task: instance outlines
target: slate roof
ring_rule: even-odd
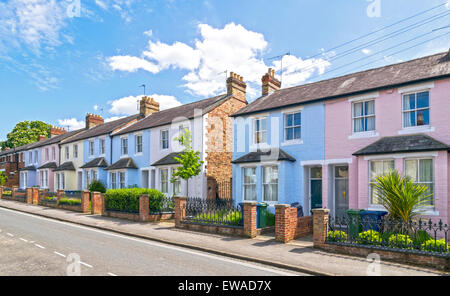
[[[100,158],[96,158],[80,167],[81,168],[91,168],[106,167],[109,165],[104,157],[98,157]]]
[[[108,134],[126,125],[135,120],[141,115],[136,114],[131,116],[126,117],[116,120],[105,123],[94,127],[90,129],[85,129],[85,131],[81,133],[62,142],[61,144],[65,144],[70,143],[77,141],[95,137],[103,135]]]
[[[36,167],[31,165],[32,166],[28,166],[18,170],[22,171],[35,171],[36,169]]]
[[[175,153],[171,153],[159,160],[152,164],[151,166],[160,166],[178,164],[178,162],[173,158],[184,154],[184,152],[173,152]]]
[[[56,171],[76,171],[74,164],[71,162],[65,162],[55,169],[53,170]]]
[[[182,117],[189,119],[194,118],[194,112],[197,108],[202,110],[202,115],[209,112],[224,101],[230,97],[226,93],[218,96],[206,99],[183,105],[169,109],[164,110],[154,113],[139,121],[115,133],[114,135],[119,135],[142,130],[155,127],[171,124],[173,120],[177,118]]]
[[[356,95],[362,93],[384,89],[397,87],[414,82],[419,82],[439,78],[450,77],[450,56],[448,52],[445,52],[405,62],[368,70],[347,75],[326,80],[283,89],[262,97],[254,101],[231,116],[241,116],[245,114],[249,114],[271,109],[275,109],[292,105],[307,103],[346,96]]]
[[[266,156],[269,157],[273,151],[274,154],[278,152],[276,150],[272,150],[265,152],[260,151],[262,150],[258,150],[254,152],[251,152],[233,161],[232,162],[232,163],[237,164],[242,163],[246,163],[261,162],[261,160],[262,156]],[[297,160],[296,159],[281,149],[278,149],[279,151],[277,159],[269,159],[272,161],[287,161],[294,162]]]
[[[121,159],[110,166],[105,168],[107,169],[105,170],[109,170],[128,169],[138,169],[138,167],[132,158],[123,158]]]
[[[431,137],[423,134],[416,135],[411,135],[388,137],[381,138],[381,139],[354,153],[355,156],[371,155],[393,153],[403,153],[414,152],[450,150],[450,146],[438,141]]]
[[[40,141],[32,143],[26,150],[31,149],[33,149],[41,147],[58,143],[62,141],[78,134],[86,130],[84,129],[79,129],[77,130],[71,131],[66,133],[62,135],[60,135]]]
[[[55,169],[57,168],[57,164],[54,162],[51,162],[47,163],[38,168],[39,169]]]

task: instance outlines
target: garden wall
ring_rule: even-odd
[[[299,217],[297,215],[297,208],[291,208],[290,205],[276,205],[275,222],[275,230],[276,240],[282,242],[286,243],[294,239],[304,237],[313,234],[313,216]]]
[[[110,211],[106,210],[103,214],[103,216],[122,219],[129,220],[137,222],[155,222],[167,220],[170,220],[174,218],[174,213],[150,214],[146,216],[138,213],[128,213],[116,211]]]

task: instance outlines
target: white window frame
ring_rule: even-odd
[[[50,159],[49,148],[47,148],[49,147],[45,148],[46,161],[49,161]]]
[[[54,145],[52,148],[52,159],[55,160],[56,160],[56,149]]]
[[[416,176],[417,180],[414,184],[420,184],[424,185],[431,184],[433,188],[432,195],[433,193],[432,199],[433,197],[433,205],[426,207],[430,210],[434,210],[436,207],[436,193],[435,182],[436,176],[435,159],[431,157],[407,157],[403,159],[404,175],[405,176],[407,176],[406,162],[409,161],[413,160],[417,161],[417,174]],[[420,176],[420,160],[431,160],[432,162],[432,182],[423,182],[419,180]]]
[[[262,197],[264,202],[269,203],[278,203],[279,199],[279,193],[278,195],[279,189],[279,169],[278,165],[265,165],[261,167],[262,169],[262,179],[261,177],[262,185]],[[277,169],[277,181],[276,186],[277,184],[277,190],[276,195],[277,199],[275,200],[265,200],[265,189],[264,185],[275,185],[275,183],[265,183],[264,176],[264,170],[268,168],[274,168],[276,167]]]
[[[119,179],[118,181],[119,189],[123,189],[126,188],[126,172],[124,171],[119,171],[118,174]],[[122,175],[123,177],[123,183],[122,180]]]
[[[121,156],[123,157],[128,155],[128,137],[121,137]],[[125,144],[127,145],[124,145]]]
[[[117,172],[110,172],[110,177],[111,189],[117,189]]]
[[[89,143],[88,145],[89,157],[93,157],[95,154],[95,140],[89,140],[88,143]]]
[[[257,167],[255,166],[244,166],[246,167],[242,167],[242,192],[243,200],[246,201],[257,201],[257,182],[258,184],[257,177],[258,173],[257,171]],[[255,173],[255,183],[245,183],[245,170],[247,169],[254,169]],[[247,199],[246,195],[245,194],[246,191],[245,190],[246,186],[254,186],[255,198],[256,199]]]
[[[172,183],[172,192],[174,196],[181,194],[182,190],[181,185],[182,187],[181,178],[177,177],[176,179],[175,177],[175,182]],[[171,175],[169,176],[173,177],[173,174],[177,168],[173,167],[169,170],[171,170]],[[179,187],[179,191],[177,192],[175,192],[176,185],[177,186]]]
[[[382,205],[373,202],[372,189],[372,180],[371,176],[372,166],[372,162],[382,162],[383,166],[383,173],[385,170],[385,162],[393,162],[394,164],[394,171],[395,169],[395,159],[390,158],[387,158],[383,159],[375,159],[369,160],[369,170],[368,174],[369,182],[369,190],[368,194],[369,198],[369,205],[373,207],[382,207]]]
[[[160,150],[168,150],[170,147],[170,140],[169,142],[170,134],[169,129],[163,129],[161,130],[160,131]],[[167,131],[167,139],[163,139],[163,134],[166,133]],[[167,141],[167,148],[164,148],[164,142]]]
[[[65,159],[68,160],[70,159],[70,151],[69,146],[66,146],[65,149]]]
[[[143,135],[141,134],[135,134],[135,155],[141,155],[143,152]],[[138,140],[140,137],[140,145],[138,144]],[[140,147],[140,152],[138,148]]]
[[[99,145],[100,155],[104,156],[105,155],[106,147],[106,142],[105,138],[100,138],[99,141]]]
[[[375,98],[368,98],[370,99],[366,99],[352,102],[352,134],[356,135],[365,134],[369,134],[376,133],[376,102]],[[363,123],[365,118],[372,118],[372,116],[375,120],[375,125],[373,130],[366,130],[365,131],[366,127],[364,127],[364,130],[359,132],[355,131],[355,120],[362,119],[363,119]],[[373,101],[374,103],[374,113],[369,115],[364,115],[366,106],[365,108],[365,104],[366,102],[370,102]],[[363,114],[362,116],[355,116],[354,113],[355,108],[355,104],[362,104],[362,108]]]
[[[73,155],[74,159],[77,159],[78,157],[78,144],[73,144]]]
[[[303,119],[302,116],[302,110],[299,110],[295,111],[287,112],[283,113],[284,123],[284,141],[285,143],[300,142],[302,141],[302,123]],[[294,121],[292,126],[287,126],[287,116],[292,115],[298,114],[299,113],[300,115],[300,121],[301,121],[300,125],[295,125]],[[295,138],[295,132],[294,133],[294,138],[292,139],[287,139],[287,131],[288,129],[292,129],[295,131],[295,128],[300,128],[300,138]]]
[[[429,89],[425,89],[423,90],[419,90],[408,92],[402,93],[401,97],[402,111],[402,118],[401,116],[402,124],[402,128],[407,130],[410,129],[414,129],[429,128],[431,125],[431,93]],[[423,111],[424,110],[428,110],[429,114],[429,123],[425,125],[418,125],[417,122],[417,115],[419,111]],[[418,108],[417,103],[417,95],[420,93],[426,93],[424,92],[428,92],[428,107],[424,108]],[[408,96],[412,94],[416,95],[415,96],[415,108],[413,109],[405,110],[404,107],[404,102],[405,96]],[[405,113],[412,113],[410,112],[415,112],[415,125],[409,126],[405,126],[405,121],[404,119]]]
[[[169,185],[169,168],[161,168],[159,171],[159,183],[160,191],[165,194],[169,194],[170,190]],[[162,175],[163,171],[166,171],[167,178],[168,179],[163,182]],[[167,191],[168,192],[164,192],[163,189],[163,183],[166,183]]]
[[[34,163],[37,164],[38,164],[38,150],[35,150],[34,153]],[[12,159],[11,157],[11,161],[12,163]]]
[[[268,118],[267,116],[263,116],[261,117],[257,117],[252,119],[252,141],[254,145],[267,145],[268,143]],[[257,121],[261,121],[264,120],[266,121],[266,129],[264,130],[256,131],[256,123]],[[265,133],[266,142],[259,142],[259,144],[256,140],[257,136],[258,133],[263,134]]]

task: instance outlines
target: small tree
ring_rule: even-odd
[[[4,172],[0,172],[0,185],[3,186],[4,186],[7,180],[7,177]]]
[[[89,184],[88,189],[89,191],[94,192],[106,193],[106,187],[102,182],[98,180],[94,180]]]
[[[428,187],[424,185],[416,184],[408,177],[401,176],[397,171],[394,170],[384,175],[378,176],[372,184],[375,190],[375,194],[387,211],[392,219],[408,222],[417,215],[421,213],[423,209],[431,204],[433,194],[427,194]]]
[[[175,183],[178,177],[186,181],[186,194],[188,194],[188,183],[189,179],[196,176],[200,174],[202,166],[204,162],[200,159],[200,151],[194,151],[192,147],[192,136],[191,132],[186,128],[175,140],[179,142],[184,148],[184,152],[177,157],[173,157],[181,166],[176,169],[172,174],[171,183]]]

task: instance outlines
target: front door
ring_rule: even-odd
[[[322,168],[320,167],[314,167],[310,169],[310,196],[311,210],[313,209],[322,208]]]
[[[348,183],[349,171],[348,166],[336,166],[334,174],[335,178],[335,217],[345,217],[346,213],[349,208]]]

